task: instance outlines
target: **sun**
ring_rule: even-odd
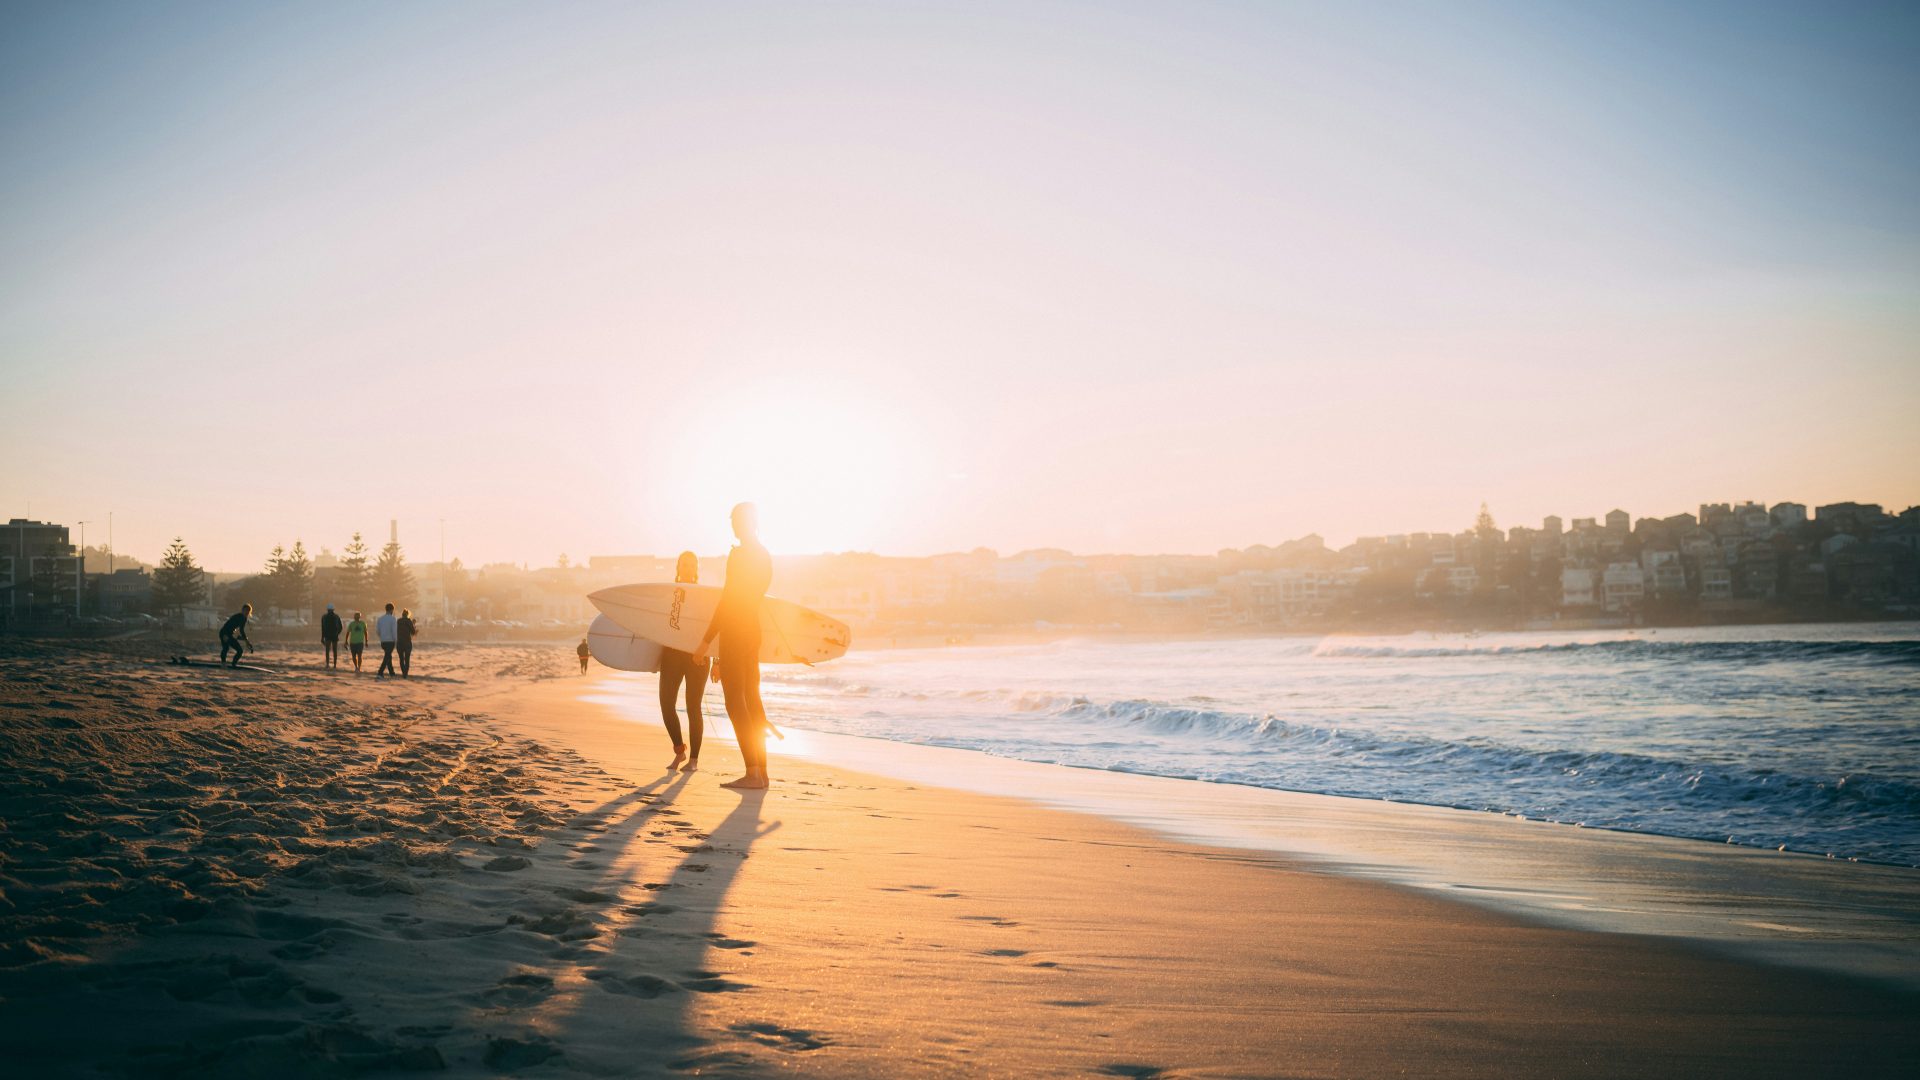
[[[750,501],[758,505],[763,541],[776,553],[803,553],[872,549],[878,542],[887,514],[898,509],[907,475],[918,448],[897,412],[871,401],[795,382],[759,386],[747,396],[701,413],[691,434],[699,450],[679,460],[678,496],[715,502],[717,519],[735,502]]]

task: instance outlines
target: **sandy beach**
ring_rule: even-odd
[[[157,648],[16,650],[0,660],[0,733],[9,762],[0,789],[0,1048],[24,1075],[327,1076],[420,1070],[467,1075],[660,1075],[1273,1077],[1910,1075],[1920,1063],[1920,996],[1898,982],[1748,962],[1669,939],[1556,925],[1270,853],[1176,839],[1131,823],[774,752],[775,789],[743,796],[717,786],[738,762],[731,743],[715,738],[700,774],[665,774],[665,737],[604,704],[609,693],[652,697],[647,677],[573,676],[566,652],[547,648],[424,649],[407,684],[321,672],[312,656],[262,649],[257,673],[165,665]]]

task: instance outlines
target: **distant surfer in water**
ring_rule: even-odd
[[[251,603],[241,605],[241,610],[233,615],[224,623],[219,632],[219,639],[221,648],[220,661],[226,663],[229,649],[233,652],[233,660],[229,666],[237,668],[242,657],[242,645],[244,641],[246,651],[251,652],[253,648],[246,632],[246,626],[252,610]]]
[[[726,705],[745,764],[746,776],[721,786],[742,789],[762,789],[769,786],[765,745],[767,720],[760,692],[761,605],[771,583],[772,567],[770,555],[757,538],[757,510],[751,502],[734,506],[731,515],[732,528],[739,541],[728,556],[723,593],[715,616],[694,655],[705,657],[714,638],[719,636],[718,669]]]
[[[702,703],[710,665],[704,654],[705,642],[700,656],[672,649],[663,649],[660,662],[659,699],[664,724],[674,747],[674,758],[667,770],[697,771],[704,730]],[[698,556],[689,550],[678,556],[675,583],[694,584],[698,579]],[[676,703],[679,687],[684,679],[688,737],[683,743]]]

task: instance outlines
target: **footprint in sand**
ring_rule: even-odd
[[[624,995],[651,999],[679,989],[671,983],[658,977],[644,974],[623,977],[612,971],[597,969],[586,972],[586,978],[593,981],[603,990]]]
[[[724,977],[725,973],[701,970],[687,972],[689,978],[682,980],[680,985],[688,990],[700,993],[716,993],[745,991],[752,988],[750,984],[732,981]]]
[[[516,1005],[530,1004],[544,999],[552,994],[554,983],[552,977],[530,972],[524,972],[506,977],[481,996],[490,1003]]]
[[[488,1067],[500,1071],[510,1071],[529,1068],[560,1056],[562,1051],[547,1039],[536,1036],[526,1041],[511,1038],[497,1037],[489,1038],[483,1060]]]
[[[730,1030],[745,1039],[783,1051],[800,1052],[815,1050],[828,1045],[828,1040],[817,1033],[802,1029],[788,1028],[769,1023],[737,1023],[730,1026]]]
[[[957,917],[962,920],[985,922],[997,927],[1007,928],[1021,926],[1019,922],[1005,919],[1001,917],[989,915],[963,915]]]
[[[713,947],[722,949],[735,950],[750,948],[758,944],[754,941],[732,938],[720,933],[710,933],[706,935]]]

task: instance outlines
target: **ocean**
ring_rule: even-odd
[[[771,717],[781,725],[976,751],[1035,762],[1455,808],[1904,865],[1920,865],[1920,622],[1573,632],[1286,637],[1167,642],[1066,641],[1047,645],[862,651],[814,669],[766,667],[763,688]]]

